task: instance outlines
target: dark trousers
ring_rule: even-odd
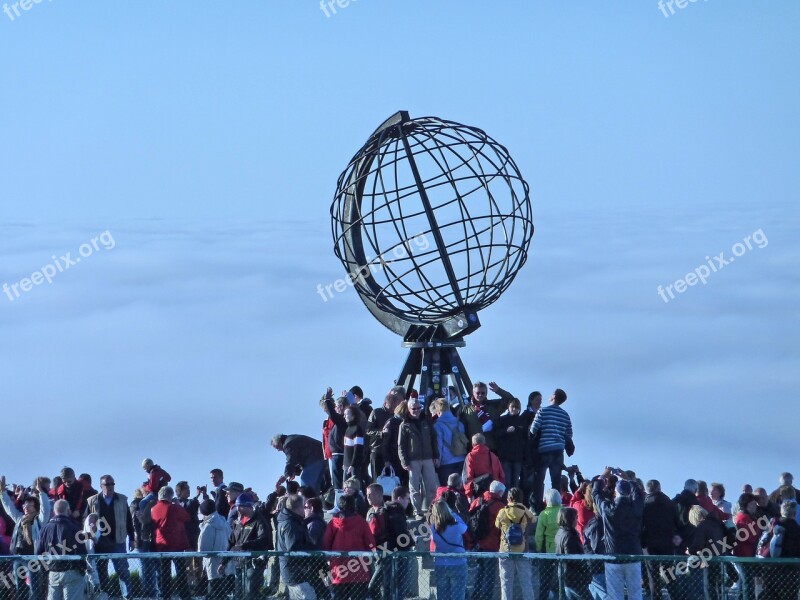
[[[343,474],[344,458],[344,454],[333,454],[330,460],[330,469],[332,488],[339,490],[343,489],[343,483],[344,479]]]
[[[511,489],[513,487],[522,488],[522,478],[523,464],[522,462],[502,461],[502,465],[506,479],[505,484],[507,489]]]
[[[234,582],[233,577],[229,576],[208,580],[207,596],[207,600],[224,600],[228,598],[228,593],[234,589]]]
[[[191,596],[188,588],[187,569],[187,563],[186,559],[171,559],[161,558],[159,564],[158,570],[159,580],[159,598],[166,600],[171,599],[174,591],[174,583],[177,583],[177,590],[178,594],[182,600],[188,600]],[[172,571],[172,564],[175,563],[176,578],[176,582],[173,582]]]
[[[672,576],[668,571],[669,567],[674,567],[677,563],[673,561],[667,561],[647,560],[645,564],[651,598],[656,599],[661,599],[661,589],[667,589],[671,598],[677,598],[677,583],[673,569]],[[650,555],[674,555],[674,551],[671,547],[659,548],[648,547],[648,551]]]
[[[333,585],[333,600],[365,600],[368,596],[368,583],[353,583],[351,584],[343,584]]]
[[[545,503],[543,499],[545,474],[549,471],[550,477],[550,488],[558,490],[560,489],[561,474],[564,462],[563,458],[564,454],[563,450],[539,453],[539,463],[535,475],[533,492],[535,499],[537,513],[542,511],[545,507]]]

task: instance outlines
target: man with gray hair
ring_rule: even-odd
[[[68,501],[59,498],[53,505],[54,515],[50,520],[41,530],[38,542],[39,553],[59,556],[86,555],[87,551],[81,529],[77,522],[69,516],[71,511]],[[85,559],[75,561],[55,560],[49,565],[48,586],[48,600],[82,600],[86,599],[84,575],[86,568]]]
[[[787,472],[782,472],[779,478],[779,487],[771,493],[769,497],[770,501],[780,504],[782,501],[782,493],[781,491],[786,485],[792,488],[795,494],[795,500],[800,503],[800,490],[799,490],[793,486],[793,477],[791,473]]]
[[[699,487],[697,481],[693,479],[687,479],[681,493],[675,496],[672,501],[676,506],[679,523],[678,534],[682,540],[679,553],[684,553],[688,549],[688,545],[694,536],[695,527],[691,523],[689,519],[689,513],[692,507],[699,504],[696,494]]]
[[[129,550],[133,549],[135,534],[132,516],[128,508],[128,501],[126,496],[115,492],[115,479],[110,475],[103,475],[100,480],[101,492],[90,497],[87,502],[89,515],[96,515],[98,519],[102,519],[108,524],[95,544],[95,552],[103,554],[124,554]],[[112,559],[114,571],[119,574],[120,586],[123,597],[128,598],[133,596],[127,558]],[[107,595],[112,596],[108,573],[108,559],[97,559],[97,567],[101,588]]]
[[[293,480],[298,474],[301,486],[308,486],[314,489],[316,494],[320,493],[327,465],[323,453],[322,443],[308,436],[298,434],[286,435],[278,433],[272,437],[271,444],[274,449],[284,453],[286,457],[286,462],[284,473],[276,483],[276,487],[281,485],[287,480]]]

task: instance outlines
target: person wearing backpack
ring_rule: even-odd
[[[486,436],[481,433],[475,433],[472,438],[473,448],[467,456],[465,463],[466,479],[464,489],[467,496],[472,500],[480,497],[488,489],[492,481],[499,481],[505,485],[506,479],[500,460],[489,448],[486,444]]]
[[[379,554],[369,586],[370,597],[374,600],[387,599],[391,597],[390,593],[393,583],[398,592],[399,597],[403,598],[408,575],[407,562],[395,556],[390,558],[390,554],[400,551],[408,551],[413,541],[410,535],[406,518],[406,510],[411,501],[409,489],[399,485],[391,493],[392,501],[383,504],[384,489],[378,484],[371,484],[367,489],[367,498],[370,504],[367,520],[375,539]],[[394,574],[391,569],[391,562],[394,562]]]
[[[437,416],[434,426],[437,437],[437,442],[439,446],[440,462],[437,472],[440,487],[447,485],[448,477],[452,474],[460,474],[463,469],[465,459],[469,449],[469,441],[465,433],[465,427],[452,412],[448,403],[444,398],[438,398],[431,405],[433,414]]]
[[[501,498],[506,490],[504,483],[495,480],[491,483],[488,491],[471,502],[469,514],[469,532],[475,546],[472,551],[481,552],[498,552],[500,548],[501,538],[500,530],[497,526],[497,516],[505,504]],[[498,585],[498,562],[487,558],[477,560],[473,600],[484,600],[493,598]]]
[[[500,552],[522,553],[528,551],[527,536],[528,529],[536,523],[536,516],[523,505],[523,491],[515,486],[508,491],[508,504],[498,512],[495,523],[496,527],[500,530]],[[510,600],[514,598],[514,590],[515,582],[519,582],[523,600],[533,600],[534,596],[533,588],[530,584],[532,577],[531,562],[525,559],[520,560],[513,558],[499,558],[499,565],[502,600]]]

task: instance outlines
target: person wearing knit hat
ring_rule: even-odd
[[[603,524],[605,548],[607,554],[641,555],[643,551],[641,545],[642,517],[644,509],[644,490],[637,481],[628,481],[624,472],[617,470],[619,478],[615,490],[615,497],[612,501],[602,493],[606,482],[603,478],[598,478],[594,481],[592,496],[598,515]],[[608,598],[623,598],[627,587],[628,600],[642,600],[642,575],[641,562],[628,562],[624,563],[605,563],[605,573]]]

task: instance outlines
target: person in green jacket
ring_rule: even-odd
[[[558,518],[562,505],[561,491],[554,489],[550,489],[545,493],[546,507],[538,517],[535,538],[537,552],[554,554],[556,550],[555,538],[559,528]],[[549,560],[540,562],[540,598],[547,598],[551,589],[558,597],[558,591],[557,562]]]

